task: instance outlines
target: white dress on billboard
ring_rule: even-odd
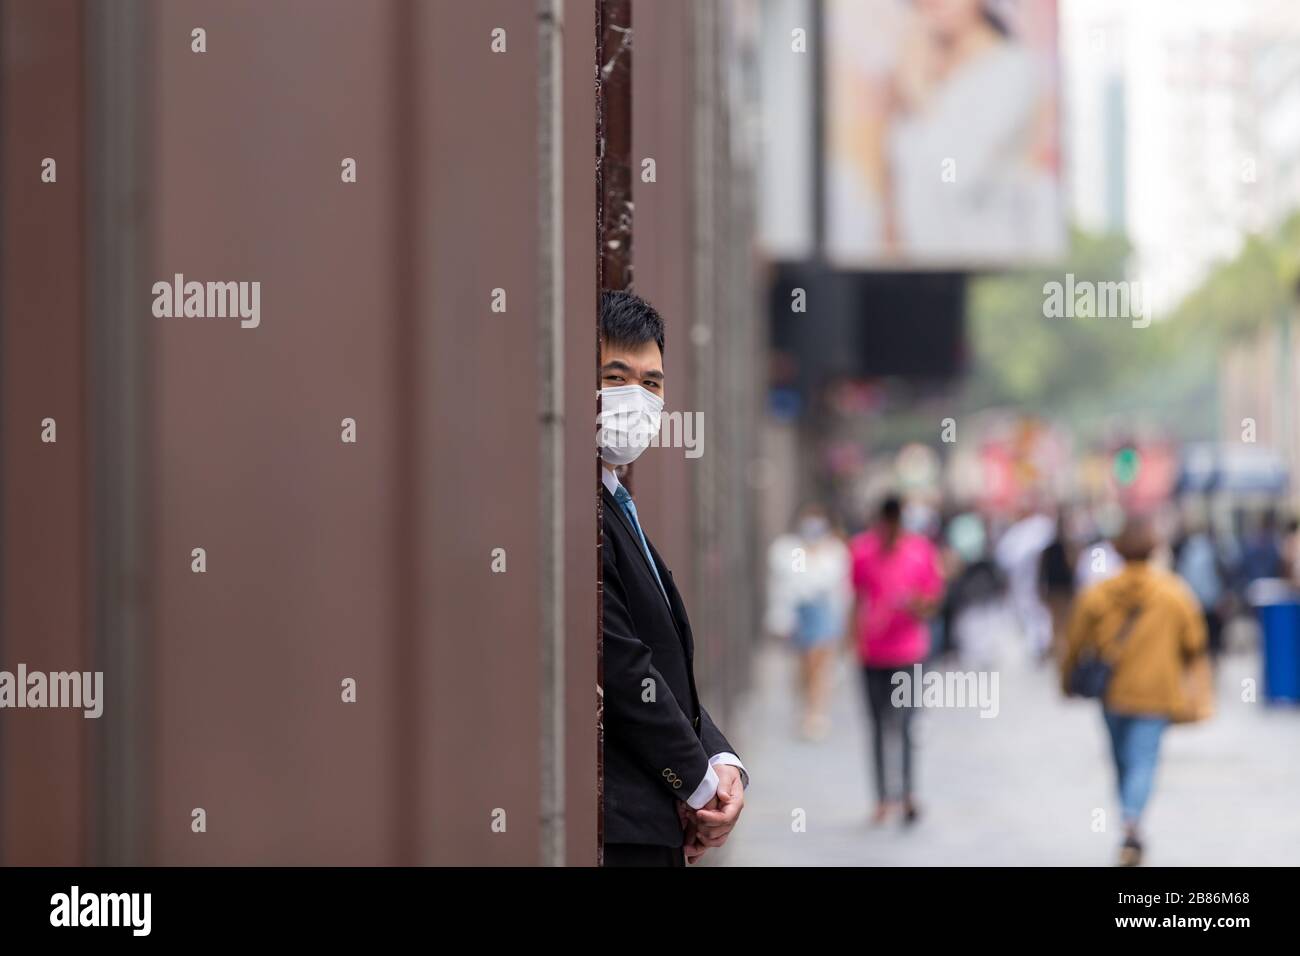
[[[1003,42],[955,70],[920,111],[901,117],[889,131],[889,158],[900,253],[904,259],[960,262],[1005,261],[1049,254],[1059,245],[1056,184],[1048,172],[1033,167],[1031,149],[1042,96],[1042,79],[1029,52],[1015,42]]]

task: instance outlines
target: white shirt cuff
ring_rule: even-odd
[[[730,752],[723,752],[710,757],[710,766],[721,764],[734,766],[739,770],[742,780],[743,787],[748,788],[749,776],[746,769],[738,756]]]
[[[706,769],[706,774],[702,781],[686,801],[691,808],[697,810],[701,809],[715,796],[720,782],[720,780],[711,763]]]

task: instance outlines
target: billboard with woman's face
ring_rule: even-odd
[[[826,244],[831,261],[846,267],[978,268],[1047,260],[1060,253],[1064,243],[1057,109],[1056,0],[827,0],[827,131]]]

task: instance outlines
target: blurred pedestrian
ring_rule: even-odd
[[[1063,508],[1057,518],[1055,535],[1041,554],[1038,575],[1039,596],[1049,611],[1051,626],[1050,656],[1058,661],[1064,652],[1065,636],[1069,614],[1075,594],[1075,579],[1074,570],[1077,554],[1069,535],[1067,515]]]
[[[1300,580],[1300,519],[1292,516],[1287,519],[1282,539],[1281,551],[1282,559],[1282,574],[1294,588]]]
[[[1076,595],[1093,586],[1117,575],[1124,565],[1123,559],[1116,550],[1110,537],[1097,537],[1081,549],[1076,560],[1075,577],[1075,591]]]
[[[811,503],[801,508],[793,529],[775,540],[769,549],[768,630],[787,640],[800,655],[801,733],[809,740],[823,739],[830,727],[827,709],[830,670],[836,649],[845,638],[851,599],[849,550],[822,505]]]
[[[1243,594],[1256,580],[1282,577],[1283,571],[1283,557],[1276,513],[1271,508],[1265,510],[1255,529],[1244,541],[1238,573]]]
[[[1206,628],[1208,650],[1213,660],[1222,652],[1225,617],[1229,599],[1228,578],[1213,534],[1207,523],[1199,517],[1190,517],[1186,523],[1186,534],[1181,546],[1176,551],[1175,570],[1191,589],[1199,604]]]
[[[985,522],[977,512],[968,512],[955,517],[948,528],[948,544],[956,560],[947,575],[949,582],[942,604],[941,616],[950,648],[955,650],[958,663],[963,669],[982,669],[996,666],[1004,638],[1015,631],[1015,622],[1006,601],[1006,579],[1000,567],[989,556]]]
[[[1015,612],[1031,658],[1039,661],[1050,646],[1051,622],[1048,610],[1039,596],[1039,562],[1042,553],[1054,536],[1055,525],[1052,519],[1031,506],[1022,509],[1018,518],[1004,533],[996,548],[995,556],[1009,583],[1010,602]]]
[[[911,727],[915,712],[911,706],[897,706],[890,700],[898,684],[912,681],[911,666],[925,659],[930,648],[926,619],[936,611],[944,587],[937,549],[925,536],[905,531],[902,526],[902,502],[892,494],[883,501],[874,526],[851,541],[853,587],[856,595],[855,634],[871,728],[872,755],[877,802],[871,821],[882,824],[896,808],[901,808],[905,822],[914,822],[920,813],[915,798]]]
[[[1114,544],[1125,564],[1118,574],[1082,592],[1070,619],[1062,683],[1067,694],[1100,697],[1111,747],[1123,817],[1124,835],[1120,853],[1120,865],[1139,865],[1143,851],[1140,823],[1154,785],[1162,735],[1167,726],[1187,705],[1182,682],[1189,662],[1206,647],[1205,627],[1195,596],[1183,581],[1149,562],[1157,543],[1149,523],[1138,518],[1127,522]]]

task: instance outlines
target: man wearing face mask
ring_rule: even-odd
[[[693,671],[693,637],[685,607],[668,568],[651,543],[632,499],[614,470],[633,461],[657,439],[664,400],[664,325],[654,308],[630,292],[604,292],[601,303],[600,326],[601,411],[598,422],[603,488],[604,832],[604,863],[608,866],[682,866],[725,842],[742,810],[747,771],[699,701]]]

